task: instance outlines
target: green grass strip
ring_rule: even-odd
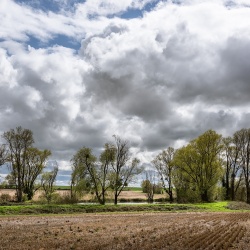
[[[220,212],[233,211],[226,207],[228,202],[216,202],[212,203],[188,204],[156,204],[116,205],[109,204],[105,205],[91,204],[85,204],[77,205],[79,204],[69,205],[18,205],[4,206],[0,206],[0,215],[11,215],[50,214],[60,214],[83,213],[94,213],[117,212],[166,212],[189,211],[201,211]]]

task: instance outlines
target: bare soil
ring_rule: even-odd
[[[125,214],[121,213],[111,214],[92,214],[59,216],[22,216],[0,217],[0,249],[4,250],[19,249],[59,249],[63,250],[74,249],[94,250],[99,249],[146,249],[144,250],[159,249],[179,250],[186,249],[250,249],[250,213],[243,212],[235,213],[193,213],[141,213]]]

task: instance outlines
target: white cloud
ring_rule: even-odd
[[[147,163],[160,150],[169,146],[179,146],[210,128],[227,135],[244,126],[248,126],[249,110],[249,73],[250,9],[241,4],[228,6],[225,1],[183,1],[180,5],[162,1],[151,12],[145,12],[142,18],[127,20],[118,17],[108,18],[110,14],[119,13],[130,8],[144,8],[149,1],[87,1],[56,13],[39,11],[26,5],[20,5],[12,1],[3,0],[0,4],[0,18],[2,22],[0,29],[1,40],[0,45],[0,117],[1,121],[0,130],[2,132],[19,125],[33,129],[37,146],[51,148],[54,158],[59,159],[64,169],[70,168],[67,163],[74,152],[83,146],[93,147],[97,154],[105,142],[112,140],[112,135],[117,134],[131,141],[134,153]],[[63,34],[74,40],[82,41],[80,52],[50,43],[37,49],[29,45],[29,35],[34,36],[42,41],[48,41],[59,34]]]

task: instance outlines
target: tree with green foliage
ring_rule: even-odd
[[[114,150],[111,144],[105,144],[105,148],[100,156],[99,161],[92,153],[92,149],[84,147],[79,150],[72,158],[73,168],[71,184],[72,182],[72,189],[74,185],[76,190],[82,191],[84,190],[88,191],[92,190],[94,192],[97,199],[100,204],[104,205],[106,201],[107,190],[110,186],[110,178],[111,164],[114,160]]]
[[[32,131],[28,129],[24,129],[20,126],[15,129],[12,129],[6,132],[4,132],[3,137],[7,143],[8,151],[9,149],[9,157],[11,172],[14,176],[16,183],[17,201],[20,202],[22,201],[23,187],[23,182],[25,175],[25,169],[27,157],[27,152],[29,147],[31,147],[34,142],[33,135]]]
[[[78,193],[83,194],[84,191],[88,192],[91,191],[95,193],[95,196],[100,204],[105,204],[108,189],[114,190],[114,199],[117,205],[117,199],[120,193],[127,184],[132,178],[137,171],[137,166],[139,162],[137,159],[133,159],[131,165],[124,165],[129,162],[128,148],[124,147],[120,144],[124,143],[119,139],[118,146],[111,143],[105,144],[104,149],[99,158],[99,159],[92,154],[92,150],[89,148],[83,147],[73,156],[72,160],[71,191],[72,197]]]
[[[97,169],[98,165],[97,163],[97,159],[92,153],[92,149],[84,147],[83,147],[74,155],[72,159],[73,167],[72,178],[71,182],[75,192],[78,193],[83,194],[84,191],[93,191],[99,203],[102,204],[106,201],[102,201],[100,196],[100,190],[98,185],[97,174]]]
[[[88,176],[87,169],[85,165],[85,159],[84,159],[86,154],[90,154],[91,149],[90,149],[83,147],[72,157],[71,161],[72,165],[71,182],[70,186],[71,188],[71,197],[72,199],[76,199],[78,195],[82,195],[86,190],[90,191],[90,182]]]
[[[51,153],[49,150],[40,150],[36,148],[29,148],[27,149],[26,158],[26,163],[24,169],[24,174],[22,182],[23,188],[23,193],[28,195],[27,196],[28,200],[31,200],[33,197],[35,192],[39,187],[38,185],[35,189],[35,183],[38,177],[42,172],[45,167],[46,162]]]
[[[145,192],[148,203],[153,203],[154,199],[154,193],[155,195],[154,188],[155,184],[153,183],[148,179],[144,180],[143,179],[141,186],[144,194]]]
[[[3,145],[0,145],[0,166],[4,165],[3,164],[7,162],[8,156],[8,152],[7,148],[5,144],[1,144]]]
[[[58,172],[58,168],[57,163],[56,165],[52,171],[46,172],[43,173],[41,179],[41,186],[44,192],[44,195],[49,205],[50,202],[51,203],[53,195],[55,191],[55,187],[54,186],[56,178]]]
[[[174,168],[173,159],[175,150],[171,147],[166,148],[168,149],[162,151],[161,153],[156,156],[152,162],[153,165],[156,169],[160,177],[161,182],[163,187],[165,191],[169,196],[169,201],[172,203],[174,201],[173,192],[173,172]]]
[[[183,176],[183,180],[189,182],[189,186],[193,186],[193,187],[198,193],[200,197],[201,201],[207,202],[212,199],[213,191],[222,175],[222,171],[221,162],[219,158],[219,155],[222,149],[221,141],[222,137],[213,130],[209,130],[201,135],[196,139],[192,141],[187,145],[177,150],[174,159],[174,164],[177,168],[177,171],[181,172]]]
[[[142,181],[141,186],[142,188],[142,192],[146,194],[146,196],[148,203],[153,203],[154,199],[154,195],[157,194],[161,194],[162,187],[161,183],[157,183],[155,182],[156,180],[155,175],[152,174],[152,171],[146,171],[146,179]]]
[[[96,177],[96,189],[100,189],[99,200],[100,204],[105,204],[107,190],[110,188],[111,184],[112,171],[112,167],[114,163],[115,157],[115,149],[113,145],[108,143],[106,143],[104,149],[104,150],[101,154],[99,160],[100,163],[97,169],[95,177]]]

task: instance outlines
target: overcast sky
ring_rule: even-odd
[[[249,128],[250,110],[250,0],[179,0],[173,1],[143,0],[0,0],[0,133],[19,126],[33,130],[35,141],[35,146],[41,149],[47,148],[52,151],[52,160],[57,160],[61,170],[70,170],[70,158],[82,146],[90,147],[98,154],[105,142],[112,141],[112,135],[116,134],[129,141],[132,147],[132,153],[140,159],[142,163],[149,163],[159,151],[170,146],[177,148],[209,129],[213,129],[227,137],[243,127]]]

